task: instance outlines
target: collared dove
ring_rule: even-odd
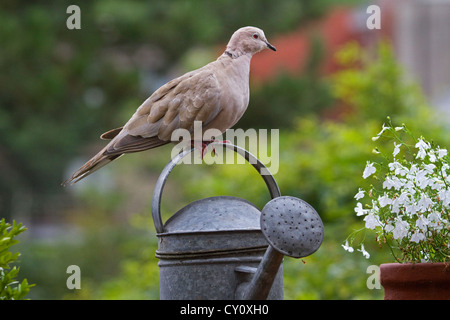
[[[249,82],[250,60],[254,54],[266,48],[276,51],[276,48],[269,43],[261,29],[249,26],[238,29],[232,36],[223,54],[216,60],[199,69],[187,73],[167,83],[154,92],[136,111],[129,121],[122,127],[111,130],[101,135],[102,139],[111,140],[102,150],[75,172],[61,185],[73,184],[124,154],[151,149],[171,142],[172,131],[182,128],[193,132],[194,121],[202,121],[202,131],[212,128],[217,129],[223,133],[236,124],[247,108],[249,101]]]

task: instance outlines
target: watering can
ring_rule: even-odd
[[[153,195],[152,214],[158,239],[158,249],[155,256],[159,259],[160,291],[160,298],[165,300],[248,299],[258,300],[269,299],[278,300],[284,297],[282,260],[284,256],[298,258],[310,255],[319,248],[323,240],[324,230],[321,218],[309,204],[298,198],[281,195],[275,179],[259,160],[245,149],[228,143],[219,143],[225,148],[230,149],[244,157],[261,174],[272,198],[261,211],[249,201],[237,197],[225,196],[217,196],[194,201],[175,213],[163,224],[160,210],[163,188],[172,169],[185,157],[191,153],[194,149],[184,151],[172,159],[163,170],[157,181]]]

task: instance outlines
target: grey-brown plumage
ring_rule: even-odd
[[[254,27],[245,27],[236,31],[232,36],[224,53],[216,60],[199,69],[187,73],[169,82],[158,89],[140,106],[132,117],[123,127],[111,130],[101,135],[101,138],[111,140],[105,147],[71,176],[63,185],[77,182],[125,153],[137,152],[157,147],[171,142],[171,136],[174,130],[181,128],[193,131],[194,121],[202,121],[202,131],[212,128],[219,129],[222,133],[231,128],[241,117],[249,104],[249,74],[251,57],[256,53],[266,48],[276,51],[275,47],[269,44],[262,30]]]

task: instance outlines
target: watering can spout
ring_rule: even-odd
[[[243,293],[242,298],[244,300],[263,300],[267,299],[273,283],[281,264],[283,259],[283,255],[272,248],[274,247],[269,246],[262,260],[245,292]]]
[[[249,284],[245,286],[243,292],[237,293],[237,297],[246,300],[262,300],[267,299],[273,283],[285,255],[296,258],[305,257],[315,252],[320,246],[323,240],[323,224],[320,217],[314,209],[307,203],[300,199],[287,196],[282,196],[271,200],[263,209],[261,213],[261,230],[269,243],[269,245],[262,259]]]

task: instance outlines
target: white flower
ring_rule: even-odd
[[[394,199],[392,205],[391,211],[394,213],[398,214],[400,212],[400,208],[399,201],[396,199]]]
[[[403,184],[402,180],[401,180],[395,176],[391,177],[387,176],[384,182],[383,183],[383,189],[387,189],[388,190],[392,188],[396,189],[394,190],[399,190],[403,185]]]
[[[424,189],[428,186],[432,184],[433,184],[433,180],[428,177],[428,173],[429,174],[426,170],[419,170],[416,175],[415,180],[416,184],[422,189]]]
[[[380,226],[380,224],[376,218],[373,214],[369,214],[362,220],[366,221],[365,227],[369,229],[374,229],[378,226]]]
[[[407,203],[407,202],[409,199],[409,194],[405,192],[404,192],[397,198],[399,202],[399,203],[403,205],[403,204]]]
[[[441,190],[438,194],[439,197],[442,202],[443,206],[446,206],[444,207],[449,208],[450,204],[450,190]]]
[[[383,183],[383,189],[387,189],[387,190],[391,189],[395,185],[393,180],[388,176]]]
[[[428,155],[431,163],[432,161],[432,163],[436,162],[437,158],[437,154],[435,149],[431,149],[428,151]]]
[[[428,217],[427,217],[430,222],[435,222],[440,220],[441,216],[440,212],[436,211],[434,211],[430,213]]]
[[[407,175],[407,179],[413,179],[415,175],[418,171],[417,165],[416,164],[412,164]]]
[[[417,154],[416,159],[418,158],[423,159],[424,159],[427,154],[425,150],[426,149],[421,148]]]
[[[423,231],[425,231],[427,230],[427,226],[429,223],[428,219],[426,218],[423,215],[419,217],[416,222],[416,226]]]
[[[424,212],[428,210],[430,206],[434,205],[433,204],[433,201],[428,197],[425,195],[423,195],[419,201],[417,205],[418,209],[418,211],[420,211]]]
[[[403,186],[403,190],[406,190],[403,192],[405,192],[412,196],[416,194],[415,185],[414,186],[414,181],[405,179],[403,181],[405,182]]]
[[[395,157],[400,151],[400,146],[402,145],[401,143],[397,145],[398,144],[394,142],[394,147],[393,156]]]
[[[373,165],[373,163],[370,163],[368,160],[365,169],[363,173],[363,178],[365,179],[371,175],[376,172],[376,168]]]
[[[358,193],[353,197],[357,200],[359,200],[363,198],[364,196],[365,191],[360,188],[359,187]]]
[[[421,137],[418,142],[419,143],[416,143],[415,147],[421,149],[429,149],[430,147],[430,145],[422,139],[424,138],[422,137]]]
[[[438,152],[438,158],[441,159],[445,156],[447,155],[447,150],[445,149],[440,149],[439,146],[437,150]]]
[[[429,160],[434,163],[436,160],[436,156],[433,150],[430,150],[429,155]]]
[[[441,173],[444,179],[448,179],[446,178],[448,177],[447,170],[450,169],[450,166],[446,163],[445,162],[442,166],[441,171]]]
[[[382,126],[382,130],[374,137],[371,139],[374,141],[378,140],[378,138],[382,135],[384,131],[391,128],[392,127],[387,126],[386,127],[384,123]]]
[[[409,197],[408,193],[404,192],[400,195],[400,196],[392,200],[392,206],[391,211],[398,214],[400,211],[400,206],[402,206],[409,201]]]
[[[426,218],[429,220],[428,227],[433,229],[437,231],[439,231],[443,228],[443,224],[439,222],[441,221],[441,216],[440,212],[434,211]]]
[[[341,245],[344,249],[345,250],[351,253],[352,252],[355,250],[350,246],[349,245],[347,240],[344,245]]]
[[[425,171],[430,174],[432,174],[434,170],[437,167],[433,164],[425,164],[424,167],[424,171]]]
[[[413,202],[408,203],[410,204],[405,205],[405,209],[406,213],[410,215],[411,216],[418,212],[420,207]]]
[[[416,231],[416,233],[415,231],[411,237],[410,241],[412,242],[419,243],[421,241],[426,239],[425,235],[423,233]]]
[[[401,219],[402,218],[398,218],[396,222],[395,227],[393,231],[393,235],[394,239],[402,240],[407,235],[409,228],[409,224]]]
[[[398,162],[396,161],[393,162],[388,164],[390,171],[394,171],[395,175],[405,176],[409,171],[410,170],[408,170]]]
[[[372,207],[371,211],[372,213],[376,212],[375,213],[379,212],[379,207],[378,209],[377,202],[374,200],[372,200]]]
[[[370,257],[370,254],[366,251],[363,244],[361,244],[361,249],[356,249],[361,252],[362,252],[363,256],[367,259],[371,258]]]
[[[417,154],[416,158],[424,159],[427,154],[426,150],[430,148],[430,145],[426,142],[424,141],[422,137],[421,137],[417,143],[416,143],[415,147],[419,149],[419,151]]]
[[[388,164],[388,166],[391,172],[392,171],[393,171],[401,164],[395,161],[393,162]]]
[[[433,190],[437,190],[437,191],[441,190],[444,185],[445,184],[441,181],[437,179],[433,179],[433,183],[430,185]]]
[[[386,193],[382,196],[379,196],[378,201],[381,207],[386,207],[384,206],[388,205],[392,204],[392,199],[389,198]]]
[[[358,201],[356,208],[355,206],[354,210],[357,214],[357,216],[361,216],[367,214],[368,210],[366,210],[362,208],[362,204],[359,202]]]
[[[394,230],[394,226],[393,226],[390,224],[386,224],[385,229],[385,231],[389,233],[390,232],[393,230]]]

